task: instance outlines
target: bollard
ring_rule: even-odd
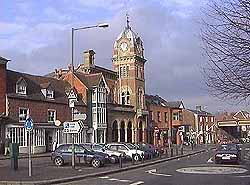
[[[144,153],[142,153],[141,158],[141,163],[144,163]]]
[[[173,157],[173,148],[171,148],[170,151],[170,157]]]
[[[136,164],[135,163],[134,158],[134,154],[132,154],[132,165]]]
[[[181,155],[183,155],[183,147],[181,147]]]
[[[150,153],[150,159],[153,160],[153,155],[154,154]]]
[[[194,144],[192,142],[191,145],[192,151],[194,148]]]
[[[122,167],[122,155],[120,155],[119,158],[119,165],[121,169]]]
[[[176,146],[176,156],[178,156],[178,146]]]
[[[165,150],[165,156],[168,157],[168,151],[166,147]]]

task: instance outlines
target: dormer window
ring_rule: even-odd
[[[50,99],[54,99],[54,89],[51,84],[52,83],[48,82],[40,85],[41,87],[41,91],[45,98]]]
[[[17,85],[16,89],[17,87],[17,93],[19,94],[26,95],[26,86],[21,85]]]
[[[49,89],[47,89],[46,93],[46,97],[50,99],[53,99],[54,97],[54,91]]]
[[[27,85],[26,81],[22,78],[21,78],[17,81],[16,86],[16,93],[22,95],[26,95],[27,93]]]

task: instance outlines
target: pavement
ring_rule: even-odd
[[[189,155],[185,157],[179,158],[174,159],[152,165],[130,170],[117,173],[103,175],[101,174],[97,176],[85,179],[65,183],[61,183],[61,185],[80,185],[84,184],[97,185],[150,185],[154,184],[161,185],[225,185],[250,185],[250,145],[244,145],[242,152],[242,160],[239,165],[231,164],[214,164],[213,159],[214,153],[215,155],[215,150],[208,150],[199,154]]]
[[[179,156],[169,157],[164,155],[160,158],[144,161],[144,163],[139,162],[133,165],[130,161],[123,162],[123,168],[119,168],[119,164],[108,164],[101,168],[95,168],[79,164],[73,170],[70,165],[66,165],[62,167],[56,167],[52,162],[48,156],[48,154],[37,155],[36,157],[32,159],[32,177],[28,177],[28,161],[27,156],[22,156],[19,160],[19,167],[17,171],[13,171],[10,167],[10,160],[7,158],[1,157],[0,164],[0,184],[47,184],[56,184],[65,182],[69,182],[83,179],[89,177],[93,177],[102,175],[106,175],[134,169],[141,168],[146,166],[164,162],[165,161],[174,160],[183,157],[191,155],[194,153],[204,152],[204,146],[196,146],[192,151],[190,147],[184,147],[184,155],[181,156],[179,151]],[[174,151],[174,155],[176,155],[175,150]]]

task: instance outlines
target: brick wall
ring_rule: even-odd
[[[184,109],[183,112],[183,123],[186,124],[193,126],[191,127],[194,128],[195,128],[195,118],[194,113],[188,110]]]
[[[0,64],[0,115],[3,112],[5,112],[5,105],[6,97],[5,99],[6,89],[6,64]]]
[[[28,108],[29,108],[29,112],[34,122],[39,123],[47,123],[48,121],[48,109],[52,109],[56,110],[56,119],[61,121],[62,122],[66,121],[67,120],[71,120],[71,111],[67,104],[59,104],[47,102],[35,101],[20,99],[9,98],[8,100],[9,110],[9,115],[10,119],[14,122],[19,122],[19,107]],[[86,107],[75,107],[80,111],[86,113]]]

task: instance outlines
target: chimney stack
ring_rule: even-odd
[[[198,111],[202,111],[202,106],[198,105],[196,107],[197,112]]]
[[[89,68],[89,67],[94,66],[94,57],[95,53],[94,50],[91,49],[84,52],[84,65]]]

